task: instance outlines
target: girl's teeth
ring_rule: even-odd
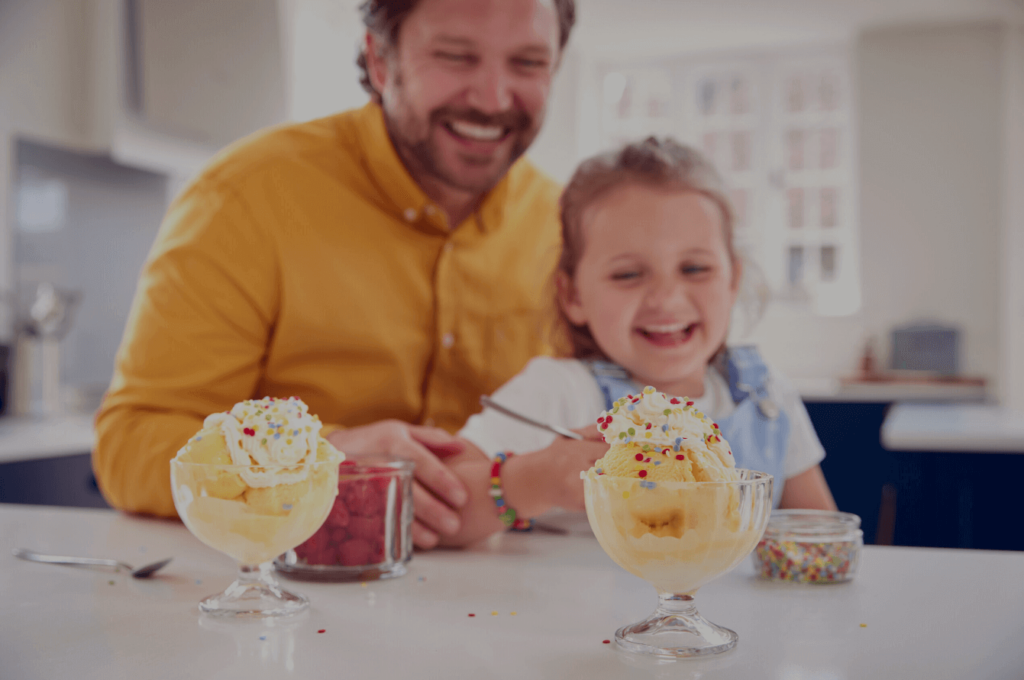
[[[495,141],[501,138],[504,132],[503,128],[491,126],[481,126],[459,121],[452,121],[450,124],[453,130],[461,136],[480,141]]]

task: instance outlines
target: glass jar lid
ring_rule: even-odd
[[[792,510],[773,510],[764,534],[766,538],[794,541],[830,541],[853,540],[864,534],[860,528],[861,518],[851,513],[816,510],[790,509]]]

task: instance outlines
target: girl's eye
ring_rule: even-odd
[[[640,277],[640,272],[631,270],[629,271],[622,271],[613,273],[611,276],[612,280],[621,281],[631,280]]]
[[[697,275],[702,274],[708,272],[711,268],[707,266],[703,265],[684,265],[681,269],[682,273],[686,275]]]

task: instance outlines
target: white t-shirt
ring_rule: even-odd
[[[579,360],[539,357],[532,360],[523,370],[495,392],[491,397],[500,404],[547,423],[574,429],[592,425],[605,407],[604,395],[587,366]],[[786,379],[769,368],[768,395],[790,418],[790,435],[783,466],[787,480],[820,463],[825,453],[798,393]],[[471,416],[459,434],[479,447],[486,455],[493,457],[499,450],[522,454],[545,448],[553,442],[556,435],[520,422],[491,409],[485,409],[482,413]],[[703,397],[693,399],[697,408],[715,420],[726,419],[735,408],[727,382],[720,372],[709,366],[705,374]]]

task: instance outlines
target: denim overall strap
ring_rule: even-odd
[[[605,402],[605,410],[610,410],[617,400],[629,394],[638,394],[642,389],[629,376],[628,372],[619,366],[610,362],[593,360],[588,360],[583,362],[590,371],[602,392]]]
[[[771,403],[767,392],[768,371],[755,346],[728,348],[727,356],[729,389],[736,407],[730,416],[717,422],[735,457],[737,467],[758,470],[772,474],[774,478],[773,505],[778,508],[785,480],[784,471],[784,461],[789,439],[790,423],[787,414],[778,408],[767,408],[763,402]]]

